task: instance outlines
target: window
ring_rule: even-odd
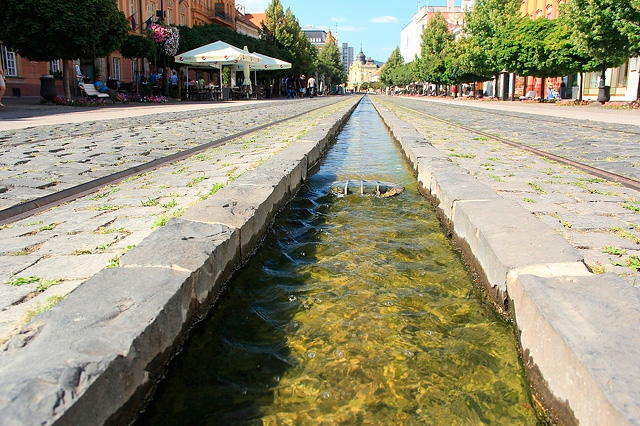
[[[172,24],[173,22],[173,11],[172,9],[168,9],[167,20],[167,24]]]
[[[131,62],[131,69],[133,78],[131,79],[136,82],[140,81],[137,79],[139,78],[138,73],[138,64],[136,60],[132,61]]]
[[[185,14],[181,14],[180,17],[180,24],[184,26],[186,25],[186,16]]]
[[[113,64],[112,74],[114,79],[119,80],[120,80],[121,75],[120,70],[121,70],[120,65],[120,58],[116,58],[114,57],[112,62]]]
[[[626,88],[627,84],[627,70],[628,62],[619,67],[612,70],[611,87],[614,88]]]
[[[4,46],[2,46],[2,63],[4,71],[6,76],[14,77],[18,77],[16,55],[13,51],[8,49]]]
[[[135,0],[130,0],[129,3],[129,14],[130,16],[135,14],[136,13],[135,4]]]
[[[148,5],[148,11],[154,18],[157,8],[156,4],[154,1],[150,1]]]
[[[60,60],[49,61],[49,68],[50,72],[55,73],[53,74],[61,72]]]

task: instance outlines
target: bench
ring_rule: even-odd
[[[527,92],[525,96],[521,96],[520,95],[519,100],[540,100],[540,98],[541,97],[537,96],[537,91],[535,90],[531,90]]]
[[[106,93],[102,93],[98,92],[92,84],[79,83],[79,86],[86,96],[90,98],[110,98],[110,96]],[[111,99],[114,104],[115,100]]]

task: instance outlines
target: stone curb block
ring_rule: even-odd
[[[526,348],[552,393],[560,400],[567,401],[582,425],[606,425],[640,424],[640,387],[640,371],[637,367],[640,356],[640,336],[637,331],[637,326],[640,322],[640,290],[636,287],[631,287],[622,279],[612,274],[584,276],[546,277],[522,274],[511,274],[508,283],[508,291],[514,305],[517,325],[521,333],[522,346]]]
[[[502,293],[506,293],[506,279],[509,271],[535,265],[576,263],[576,269],[586,269],[581,255],[563,238],[522,208],[519,204],[501,198],[488,201],[457,201],[453,218],[453,233],[459,238],[466,242],[485,274],[490,285],[496,288]]]
[[[324,149],[358,104],[360,98],[333,114],[307,134],[303,143],[296,142],[254,170],[247,173],[206,200],[192,207],[179,219],[172,219],[163,227],[152,233],[121,259],[122,267],[103,270],[81,285],[51,310],[42,314],[6,345],[7,349],[0,353],[0,408],[2,424],[90,424],[121,423],[130,421],[190,325],[207,309],[233,268],[254,250],[278,209],[299,189],[307,175],[308,167],[316,162]]]
[[[485,274],[487,281],[501,292],[500,296],[511,299],[517,324],[522,333],[521,343],[531,377],[538,369],[542,378],[534,385],[549,396],[548,407],[571,423],[577,421],[586,424],[640,424],[640,397],[637,385],[640,381],[640,371],[637,367],[640,351],[640,339],[634,327],[640,318],[640,292],[619,278],[608,274],[595,276],[588,271],[581,255],[561,237],[516,203],[506,201],[491,189],[439,155],[428,150],[422,155],[406,152],[418,174],[419,185],[427,190],[456,238],[466,244]],[[416,145],[416,139],[423,138],[415,129],[397,125],[398,118],[384,107],[373,101],[376,108],[402,146]]]
[[[64,300],[29,325],[18,338],[12,339],[8,349],[0,354],[2,391],[0,398],[3,424],[21,425],[36,424],[50,424],[64,416],[64,424],[102,424],[122,406],[148,378],[147,369],[151,361],[174,344],[174,337],[180,333],[193,296],[193,283],[189,278],[190,272],[161,268],[132,268],[104,269],[75,290]]]

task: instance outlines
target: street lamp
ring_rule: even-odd
[[[605,86],[605,81],[606,63],[603,62],[601,72],[599,84],[598,88],[599,88],[597,101],[603,104],[610,100],[610,86]]]

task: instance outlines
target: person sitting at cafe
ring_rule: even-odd
[[[99,73],[95,77],[95,81],[94,86],[98,92],[108,94],[110,98],[116,101],[126,103],[125,99],[120,96],[116,91],[107,87],[106,83],[103,82]]]

